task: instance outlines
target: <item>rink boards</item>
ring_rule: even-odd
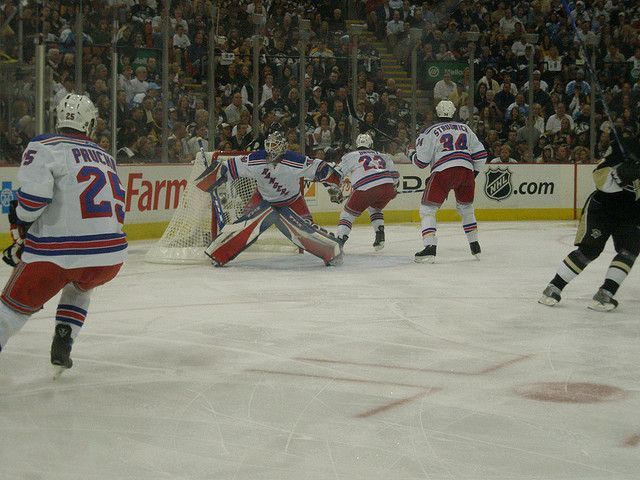
[[[476,180],[475,204],[478,220],[564,220],[576,218],[585,200],[594,187],[591,175],[594,165],[486,165]],[[126,191],[126,231],[130,239],[138,239],[159,237],[178,206],[191,170],[191,165],[144,164],[140,165],[123,165],[118,168],[120,179]],[[412,165],[398,165],[401,179],[400,186],[402,192],[390,203],[385,211],[385,222],[415,222],[419,221],[418,210],[428,171],[418,169]],[[328,226],[337,224],[341,205],[331,203],[323,185],[308,182],[305,187],[305,197],[316,222]],[[0,217],[0,232],[8,232],[7,211],[17,188],[17,167],[3,167],[0,171],[2,186],[0,197],[3,213]],[[453,221],[459,218],[455,209],[455,202],[451,195],[437,216],[440,221]],[[368,222],[368,216],[364,214],[358,221]],[[4,237],[8,243],[8,234]]]

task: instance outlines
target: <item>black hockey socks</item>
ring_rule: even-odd
[[[560,265],[556,274],[550,283],[555,286],[560,290],[561,290],[571,281],[582,272],[591,261],[580,249],[576,249],[567,256]]]
[[[618,289],[629,273],[635,261],[636,257],[630,251],[623,250],[616,255],[612,261],[606,274],[605,280],[601,287],[603,289],[611,293],[612,296],[615,295]]]

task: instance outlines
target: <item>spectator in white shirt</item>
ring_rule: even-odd
[[[539,70],[534,70],[533,73],[532,77],[534,81],[537,80],[539,81],[540,89],[544,91],[544,92],[548,92],[548,90],[549,86],[547,82],[541,79],[541,71]],[[529,81],[527,81],[524,85],[523,87],[523,91],[528,91]]]
[[[260,98],[260,106],[262,107],[266,101],[272,98],[272,92],[274,85],[274,80],[273,75],[267,74],[265,78],[265,82],[262,87]]]
[[[179,48],[183,50],[187,49],[191,44],[191,42],[188,36],[185,32],[184,28],[180,23],[176,27],[176,31],[173,37],[173,46]]]
[[[563,118],[567,118],[569,121],[572,130],[574,127],[574,122],[572,118],[566,112],[566,108],[563,102],[559,102],[556,106],[556,113],[550,116],[546,124],[545,131],[548,132],[557,133],[561,128],[561,123]]]
[[[500,29],[503,34],[507,36],[511,35],[515,30],[515,24],[521,21],[517,17],[513,16],[512,12],[510,8],[506,8],[504,17],[500,19],[499,24]]]
[[[500,147],[500,151],[499,156],[492,159],[489,163],[493,164],[496,163],[509,163],[513,164],[518,163],[515,159],[511,157],[511,147],[507,144],[505,144]]]
[[[495,75],[495,71],[492,67],[488,67],[485,72],[485,76],[484,76],[478,81],[477,85],[484,84],[487,86],[487,90],[490,90],[494,92],[494,95],[500,91],[500,87],[499,83],[495,80],[494,75]]]
[[[129,100],[139,93],[145,94],[149,88],[149,84],[147,81],[147,72],[146,67],[142,66],[138,66],[135,71],[135,78],[131,79],[129,83],[130,89],[126,91],[130,96]]]
[[[400,10],[394,10],[392,20],[389,21],[386,26],[386,31],[388,44],[393,48],[397,44],[399,37],[404,31],[404,22],[400,18]]]
[[[451,94],[456,90],[456,83],[451,80],[451,74],[448,70],[444,72],[443,79],[437,82],[434,87],[434,102],[437,103],[441,100],[448,99]]]
[[[226,117],[228,123],[233,126],[237,125],[240,122],[242,113],[245,112],[249,113],[247,107],[243,105],[242,96],[241,92],[235,92],[232,98],[232,101],[224,110]]]

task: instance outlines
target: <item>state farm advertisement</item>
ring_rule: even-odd
[[[192,166],[188,165],[124,165],[118,167],[118,172],[124,188],[127,194],[125,203],[126,223],[148,223],[166,221],[170,220],[174,210],[178,207],[180,199],[186,189]]]

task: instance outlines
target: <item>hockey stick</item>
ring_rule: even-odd
[[[356,120],[360,123],[364,123],[363,119],[358,117],[356,112],[352,104],[352,100],[351,96],[347,95],[346,100],[348,113],[351,118]],[[377,133],[381,134],[383,136],[392,141],[396,141],[396,138],[388,134],[374,126],[371,126],[371,129]]]
[[[210,193],[212,202],[213,209],[214,213],[212,221],[216,220],[215,221],[217,226],[216,228],[216,232],[220,232],[226,223],[223,212],[221,201],[216,188],[213,188]],[[208,166],[203,144],[201,139],[198,140],[200,154],[202,155],[205,168]]]

